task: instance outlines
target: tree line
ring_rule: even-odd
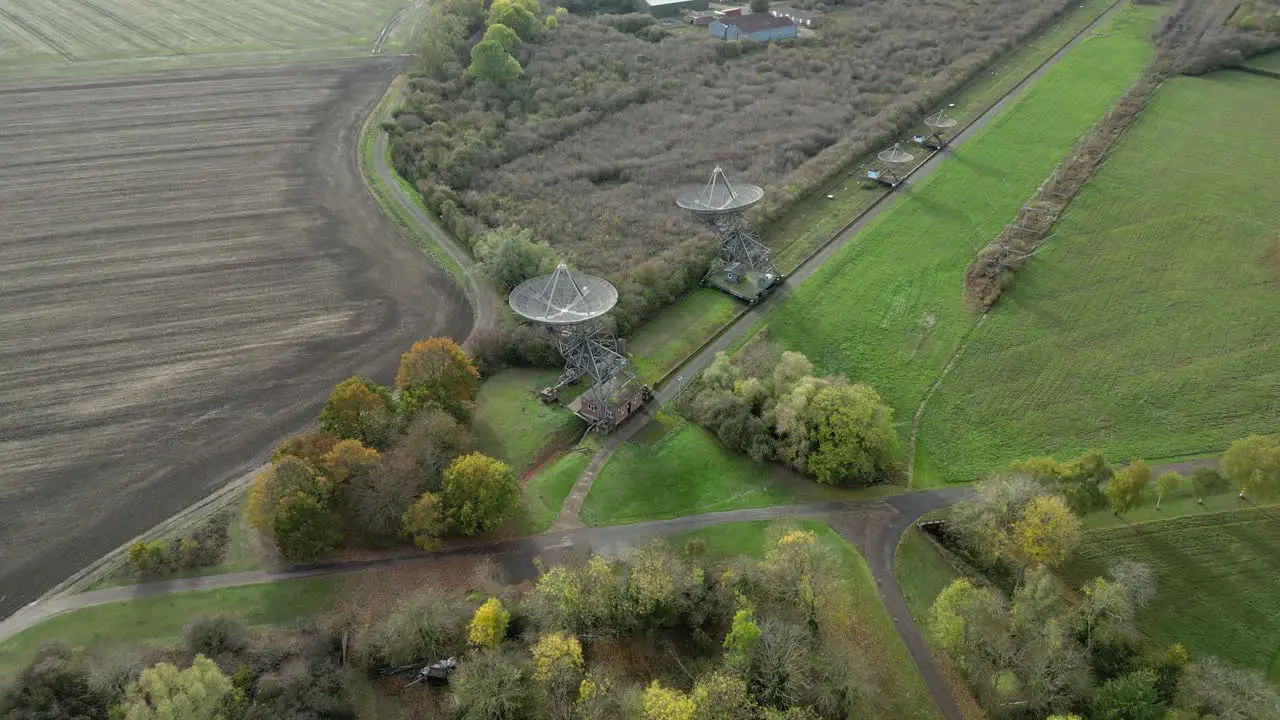
[[[1163,473],[1153,483],[1149,466],[1136,460],[1115,471],[1098,452],[1089,452],[1065,463],[1049,458],[1030,458],[977,485],[975,496],[954,506],[947,515],[943,540],[973,572],[952,582],[933,602],[927,624],[936,646],[955,663],[988,713],[1001,718],[1088,717],[1097,720],[1198,720],[1202,718],[1253,720],[1280,716],[1280,694],[1260,674],[1228,666],[1213,658],[1193,659],[1182,645],[1159,646],[1139,633],[1135,616],[1158,592],[1149,568],[1126,560],[1115,563],[1106,577],[1093,578],[1078,588],[1068,588],[1055,575],[1084,539],[1080,516],[1108,508],[1121,517],[1155,494],[1157,506],[1167,497],[1189,491],[1200,499],[1235,486],[1243,497],[1270,498],[1280,496],[1280,444],[1268,437],[1252,436],[1233,443],[1222,458],[1222,473],[1210,467],[1198,467],[1189,480],[1176,473]]]

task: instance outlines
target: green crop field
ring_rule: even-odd
[[[929,697],[918,672],[880,599],[876,584],[862,555],[827,525],[817,521],[778,521],[723,524],[671,537],[669,541],[678,549],[686,547],[690,540],[701,540],[705,552],[714,557],[745,556],[755,558],[763,557],[770,532],[798,527],[814,532],[820,541],[832,554],[846,584],[841,590],[840,604],[847,614],[844,619],[852,629],[850,642],[865,654],[869,669],[880,691],[869,699],[872,705],[865,716],[912,720],[937,719],[935,706]]]
[[[565,499],[572,488],[577,478],[590,462],[591,454],[584,451],[574,451],[566,454],[547,464],[529,479],[524,489],[523,500],[525,519],[523,530],[525,534],[534,534],[545,531],[553,525],[559,514]]]
[[[651,444],[626,443],[616,451],[594,482],[581,511],[581,519],[589,525],[615,524],[750,507],[761,507],[820,496],[825,489],[778,466],[758,464],[724,448],[703,430],[689,423],[682,423],[664,437]]]
[[[1182,642],[1194,655],[1213,654],[1231,663],[1256,668],[1280,681],[1280,513],[1275,508],[1185,517],[1088,531],[1078,558],[1069,565],[1064,574],[1076,585],[1105,572],[1109,564],[1123,558],[1145,563],[1155,571],[1158,594],[1152,604],[1139,614],[1140,627],[1161,643]]]
[[[1238,437],[1280,429],[1280,336],[1274,324],[1280,313],[1280,206],[1268,199],[1268,189],[1280,186],[1279,141],[1274,131],[1280,120],[1280,80],[1236,72],[1167,81],[1094,179],[1084,188],[1039,254],[1024,269],[931,400],[921,423],[920,441],[947,480],[966,481],[979,472],[1020,456],[1053,454],[1063,458],[1094,447],[1114,458],[1155,458],[1219,452]]]
[[[804,352],[822,372],[838,373],[873,386],[891,404],[900,422],[908,419],[960,340],[974,324],[974,315],[963,307],[960,293],[964,269],[977,251],[999,232],[1074,143],[1136,78],[1153,53],[1147,35],[1159,8],[1130,7],[1081,44],[972,141],[956,148],[950,159],[832,257],[767,318],[770,337],[784,347]]]
[[[369,51],[383,28],[409,0],[206,0],[197,3],[174,0],[78,0],[55,4],[41,0],[9,0],[0,10],[0,66],[19,63],[56,62],[170,56],[249,51],[271,51],[334,47]],[[395,37],[396,42],[403,42],[402,32]]]
[[[541,453],[556,444],[567,445],[581,433],[582,423],[561,404],[543,404],[536,393],[556,380],[558,371],[549,370],[507,369],[485,379],[480,388],[473,417],[473,423],[482,451],[507,463],[518,472],[528,469]]]
[[[164,644],[180,639],[184,626],[203,616],[217,615],[235,617],[252,626],[285,626],[302,618],[318,615],[330,609],[338,597],[342,581],[334,578],[312,578],[214,590],[180,593],[88,607],[49,619],[0,643],[0,680],[27,664],[42,644],[55,640],[69,646],[101,649],[140,643]]]

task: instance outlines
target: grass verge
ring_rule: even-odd
[[[591,454],[583,451],[574,451],[560,457],[543,467],[527,481],[523,493],[523,504],[525,515],[522,529],[524,534],[535,534],[546,531],[555,523],[565,499],[581,473],[589,465]]]
[[[962,305],[960,291],[964,268],[976,252],[998,232],[1080,136],[1136,78],[1153,53],[1147,35],[1160,8],[1129,7],[1105,23],[1099,32],[1083,42],[971,141],[955,149],[952,157],[834,255],[768,317],[771,338],[785,348],[804,352],[823,373],[838,373],[873,386],[894,409],[900,421],[908,418],[963,336],[974,324],[974,316]]]
[[[1153,602],[1139,614],[1139,626],[1161,643],[1183,642],[1194,655],[1214,655],[1232,663],[1265,671],[1274,681],[1280,678],[1280,517],[1276,509],[1254,509],[1236,512],[1208,514],[1089,530],[1076,558],[1063,573],[1076,586],[1090,578],[1104,573],[1109,565],[1123,558],[1147,564],[1155,573],[1158,592]]]
[[[501,371],[485,379],[480,387],[473,416],[473,425],[482,451],[507,463],[518,473],[530,468],[542,453],[557,445],[567,445],[582,432],[581,422],[560,404],[543,404],[537,394],[540,389],[553,383],[558,371],[514,368]]]
[[[760,559],[765,553],[767,539],[772,529],[798,526],[813,531],[834,556],[845,585],[841,590],[838,602],[845,627],[839,630],[848,635],[849,642],[864,654],[869,670],[879,689],[867,716],[922,720],[937,718],[937,713],[917,670],[880,599],[876,584],[865,560],[858,551],[824,523],[817,521],[756,522],[724,524],[674,536],[668,540],[679,549],[695,538],[702,542],[705,551],[714,557],[745,556]]]
[[[205,591],[187,592],[95,606],[60,615],[22,632],[0,644],[0,677],[11,676],[28,663],[43,643],[57,641],[72,647],[102,649],[144,642],[162,644],[177,640],[188,623],[201,616],[220,615],[235,617],[252,626],[282,626],[329,610],[338,598],[341,580],[334,578],[311,578]]]
[[[794,502],[820,495],[823,490],[813,482],[772,464],[760,464],[726,449],[701,428],[689,423],[683,423],[654,444],[627,443],[617,450],[595,480],[579,515],[587,525],[618,524],[686,515]]]
[[[1219,452],[1235,439],[1280,427],[1280,339],[1272,320],[1280,314],[1280,205],[1259,201],[1259,189],[1280,186],[1280,166],[1273,159],[1280,146],[1273,129],[1280,118],[1280,85],[1272,78],[1226,71],[1201,78],[1176,78],[1166,82],[1055,228],[1053,235],[989,316],[928,406],[919,436],[948,481],[965,480],[990,467],[1027,455],[1071,456],[1094,447],[1112,458],[1161,457]]]
[[[636,369],[645,383],[655,383],[739,313],[744,307],[741,303],[719,291],[707,288],[701,288],[683,297],[656,316],[628,341],[628,350],[633,355]]]
[[[402,74],[393,79],[386,93],[366,119],[361,129],[358,146],[359,166],[366,186],[384,212],[412,238],[421,250],[451,275],[458,284],[465,287],[466,278],[464,269],[447,251],[436,242],[401,203],[404,198],[427,216],[431,216],[416,189],[397,173],[391,163],[389,144],[379,140],[383,133],[381,124],[398,105],[408,78]],[[377,161],[379,152],[389,169],[392,181],[402,193],[398,195],[384,180],[378,171]]]

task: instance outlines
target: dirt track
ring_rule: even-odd
[[[438,333],[464,339],[472,317],[461,291],[387,220],[362,185],[356,164],[356,139],[361,121],[396,72],[392,60],[373,59],[332,64],[181,73],[86,83],[0,87],[0,422],[0,616],[6,615],[104,553],[260,463],[276,440],[307,425],[332,384],[357,371],[387,382],[401,351],[416,338]]]

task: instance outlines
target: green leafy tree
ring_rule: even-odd
[[[574,717],[578,720],[613,720],[630,716],[622,688],[610,677],[598,671],[592,671],[583,679],[578,688],[578,697],[573,706]]]
[[[647,619],[658,625],[668,625],[691,607],[693,591],[700,585],[700,572],[690,568],[666,543],[653,542],[632,553],[628,559],[627,591],[636,619]]]
[[[770,8],[770,4],[769,0],[750,0],[750,9],[752,13],[767,13]]]
[[[348,379],[337,385],[326,402],[318,418],[319,427],[339,439],[356,440],[369,448],[384,449],[394,435],[395,411],[391,394],[388,389],[369,380],[356,376]]]
[[[1034,497],[1026,506],[1012,528],[1012,548],[1028,562],[1041,563],[1050,567],[1059,567],[1065,562],[1082,538],[1081,521],[1075,516],[1062,498],[1055,495]]]
[[[395,383],[401,392],[401,402],[407,412],[416,413],[431,405],[438,406],[456,417],[465,417],[475,399],[479,384],[479,375],[470,357],[454,342],[447,338],[430,338],[416,343],[402,356]]]
[[[1095,698],[1093,716],[1094,720],[1161,720],[1165,711],[1156,689],[1156,674],[1148,669],[1142,669],[1108,681],[1099,688]]]
[[[1267,436],[1254,435],[1234,442],[1227,450],[1222,461],[1223,473],[1232,481],[1244,497],[1270,498],[1280,495],[1280,443]]]
[[[1198,500],[1202,502],[1204,498],[1224,491],[1229,487],[1229,481],[1216,469],[1209,467],[1198,467],[1192,473],[1191,478],[1192,490]]]
[[[292,561],[305,561],[312,560],[337,547],[342,539],[340,519],[324,502],[310,494],[299,492],[281,499],[271,526],[277,546],[284,557]]]
[[[735,614],[723,643],[726,664],[732,668],[745,668],[750,659],[753,652],[760,640],[761,630],[754,617],[754,613],[749,609],[740,609]]]
[[[498,646],[506,636],[510,618],[510,614],[504,607],[501,601],[496,598],[490,598],[477,609],[468,627],[468,637],[471,644],[480,648],[493,648]]]
[[[321,483],[312,465],[296,457],[284,456],[256,476],[250,489],[249,500],[246,513],[251,523],[258,529],[270,533],[280,507],[285,498],[289,498],[299,493],[315,496],[322,496],[326,486]]]
[[[475,254],[485,274],[503,291],[509,291],[525,280],[553,272],[559,260],[554,249],[547,242],[535,242],[530,231],[516,226],[507,226],[487,234],[478,241],[475,247]]]
[[[108,717],[108,707],[115,702],[115,692],[110,692],[92,679],[102,668],[91,668],[83,655],[57,642],[40,645],[31,662],[10,681],[0,686],[0,716],[6,720],[95,720]]]
[[[127,561],[130,567],[137,573],[143,576],[151,576],[167,572],[172,562],[168,552],[168,545],[160,539],[149,541],[137,541],[130,546],[127,556]]]
[[[128,688],[124,702],[120,707],[120,717],[124,720],[221,720],[224,700],[232,691],[232,682],[212,661],[201,655],[197,655],[188,669],[180,671],[170,663],[162,662],[143,670],[137,681]]]
[[[402,533],[412,539],[416,546],[424,550],[431,550],[439,547],[439,540],[446,528],[442,501],[437,494],[428,492],[421,495],[405,512],[402,518]]]
[[[1162,502],[1165,497],[1170,496],[1178,492],[1183,485],[1185,480],[1183,476],[1176,472],[1167,472],[1158,476],[1156,480],[1157,494],[1157,498],[1156,509],[1159,510]]]
[[[939,646],[953,658],[961,667],[978,676],[975,659],[984,654],[980,651],[990,639],[991,619],[999,615],[999,600],[991,590],[974,586],[968,579],[958,578],[948,585],[937,597],[931,607],[928,624],[929,631]]]
[[[891,468],[898,449],[898,435],[893,425],[892,411],[871,388],[864,384],[828,384],[815,392],[805,412],[811,447],[806,464],[817,480],[825,484],[842,485],[879,479]]]
[[[1105,492],[1109,505],[1116,515],[1122,517],[1140,504],[1142,494],[1151,478],[1150,468],[1141,460],[1134,460],[1120,472],[1116,473],[1106,487]]]
[[[535,2],[530,9],[530,4],[521,0],[495,0],[490,5],[486,20],[488,26],[502,25],[513,30],[520,39],[526,40],[532,37],[537,27],[538,8]]]
[[[500,87],[505,86],[519,77],[523,72],[522,66],[510,53],[518,38],[515,32],[504,25],[498,24],[489,26],[483,39],[471,49],[471,61],[467,72],[478,80]]]
[[[695,707],[694,720],[750,720],[758,715],[758,707],[748,690],[747,683],[739,676],[723,672],[714,672],[698,678],[690,694],[690,699]]]
[[[583,674],[584,662],[580,642],[573,636],[555,632],[542,634],[532,648],[535,681],[542,690],[555,717],[568,719],[573,713],[574,695],[579,691],[584,681]]]
[[[616,579],[614,566],[604,557],[595,554],[585,564],[578,566],[556,565],[540,575],[533,589],[522,602],[522,609],[532,617],[538,627],[547,630],[557,630],[573,634],[579,637],[593,638],[617,633],[622,623],[620,616],[623,605],[622,591]]]
[[[472,453],[455,459],[444,473],[444,480],[441,494],[449,527],[458,533],[472,535],[494,529],[518,508],[520,497],[519,485],[510,467],[500,461],[479,453]]]

